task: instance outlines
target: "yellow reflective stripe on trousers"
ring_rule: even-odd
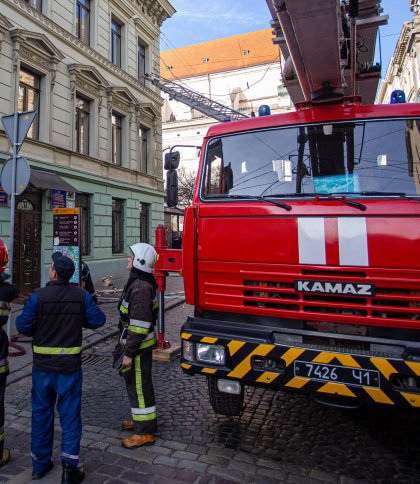
[[[33,352],[36,353],[41,354],[60,355],[64,355],[79,354],[81,351],[81,347],[70,347],[66,348],[62,347],[46,347],[34,346],[33,348]]]
[[[151,339],[144,341],[141,343],[139,349],[144,349],[149,347],[157,343],[157,338],[156,336]]]
[[[139,404],[139,408],[145,408],[145,403],[142,386],[142,378],[140,366],[140,355],[136,355],[138,356],[135,356],[135,363],[134,367],[135,373],[135,377],[136,391],[138,399]],[[134,414],[133,416],[132,414],[133,418],[134,420]]]
[[[6,373],[9,369],[8,358],[6,357],[1,359],[0,360],[0,374]]]
[[[128,309],[123,307],[121,304],[119,310],[122,314],[128,314]]]
[[[141,334],[148,334],[149,330],[148,328],[142,328],[135,326],[129,325],[128,327],[128,331],[130,331],[134,333]]]
[[[9,316],[10,313],[10,309],[0,309],[0,316]]]
[[[157,414],[158,413],[155,412],[145,415],[132,414],[132,419],[135,421],[147,421],[152,420],[157,418]]]

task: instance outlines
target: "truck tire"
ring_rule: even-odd
[[[244,390],[242,385],[241,394],[232,394],[220,392],[217,386],[217,378],[213,377],[208,377],[208,385],[209,397],[211,405],[215,413],[227,416],[236,416],[240,415],[243,407],[244,395]]]

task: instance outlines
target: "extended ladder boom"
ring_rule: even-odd
[[[176,83],[161,77],[156,74],[146,74],[144,77],[162,90],[164,92],[170,95],[170,97],[187,105],[193,108],[207,116],[218,120],[219,121],[245,119],[249,117],[241,113],[208,98],[187,88]]]
[[[360,95],[363,103],[370,104],[374,102],[377,87],[380,77],[380,65],[374,64],[375,46],[379,26],[387,24],[388,15],[382,15],[381,0],[266,0],[273,19],[272,24],[275,35],[273,42],[280,45],[285,62],[282,75],[284,84],[293,102],[308,101],[321,101],[329,98]]]

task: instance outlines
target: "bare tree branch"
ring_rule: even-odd
[[[181,167],[178,171],[178,202],[180,206],[187,206],[191,205],[193,197],[197,174],[189,170],[185,169],[185,167]]]

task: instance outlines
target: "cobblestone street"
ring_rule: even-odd
[[[110,353],[115,343],[115,337],[111,337],[87,349],[84,354],[84,376],[82,461],[88,473],[86,482],[99,483],[138,482],[291,482],[334,482],[345,484],[356,482],[407,483],[420,481],[420,437],[418,432],[420,417],[415,412],[382,410],[367,408],[357,411],[347,411],[323,407],[306,396],[278,393],[262,389],[247,389],[244,410],[239,418],[228,418],[215,415],[208,401],[206,379],[185,376],[179,366],[179,361],[154,363],[154,379],[159,415],[159,437],[155,446],[129,451],[120,447],[120,439],[128,434],[119,431],[121,420],[130,416],[123,382],[111,365]],[[13,461],[0,474],[3,482],[30,482],[30,375],[9,386],[7,394],[7,445],[12,448]],[[172,339],[191,308],[183,304],[167,313],[168,334]],[[44,481],[56,482],[60,475],[59,464]],[[56,462],[59,463],[59,426],[57,422]]]

